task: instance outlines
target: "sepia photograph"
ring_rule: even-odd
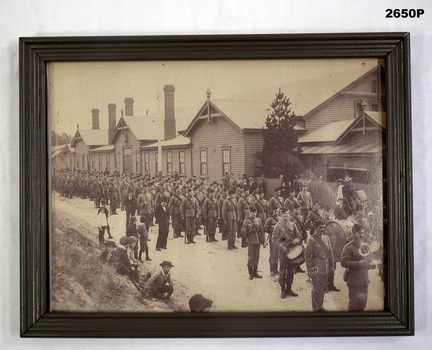
[[[50,192],[50,312],[137,312],[141,313],[204,312],[309,312],[382,311],[386,309],[386,241],[385,236],[386,204],[383,198],[386,190],[386,82],[384,60],[376,58],[338,59],[259,60],[76,62],[51,62],[47,64]]]

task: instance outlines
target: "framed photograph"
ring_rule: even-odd
[[[414,335],[409,33],[338,34],[20,38],[21,287],[21,337],[257,337]]]

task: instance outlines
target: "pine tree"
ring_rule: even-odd
[[[294,155],[298,142],[298,137],[294,128],[295,124],[295,114],[290,109],[291,102],[279,88],[279,92],[275,95],[276,97],[270,105],[273,110],[271,112],[267,117],[265,122],[266,126],[263,130],[264,145],[263,150],[265,153],[270,152],[288,152]]]

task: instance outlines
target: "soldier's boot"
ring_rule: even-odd
[[[287,296],[286,290],[284,285],[282,284],[280,284],[281,289],[281,293],[280,297],[283,299],[285,299]]]
[[[249,276],[249,280],[252,280],[254,277],[254,271],[252,266],[248,266]]]
[[[270,263],[270,274],[273,278],[276,274],[276,268],[274,263]]]
[[[297,297],[298,295],[298,294],[292,291],[292,284],[288,284],[286,287],[286,294],[290,296]]]
[[[228,250],[232,250],[233,249],[232,246],[232,240],[227,240],[227,242]]]
[[[232,249],[237,249],[239,248],[235,246],[235,240],[236,239],[232,240]]]
[[[258,268],[256,264],[255,266],[253,266],[254,277],[258,278],[262,278],[262,276],[258,274],[257,269]]]
[[[219,241],[215,238],[215,234],[212,234],[210,237],[210,241],[213,242],[217,242]]]

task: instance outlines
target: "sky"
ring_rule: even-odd
[[[250,92],[254,99],[259,99],[270,104],[278,86],[287,86],[295,82],[320,78],[342,72],[355,75],[362,71],[366,72],[377,65],[377,59],[349,59],[328,59],[324,60],[253,60],[231,61],[177,61],[155,62],[60,62],[49,63],[48,77],[49,114],[52,129],[59,133],[65,132],[69,135],[74,135],[78,124],[81,129],[91,129],[91,110],[97,107],[100,111],[100,129],[108,129],[108,103],[117,104],[117,122],[120,117],[120,110],[124,108],[124,99],[131,96],[134,100],[134,116],[144,116],[147,112],[151,115],[163,115],[164,108],[163,93],[163,85],[175,85],[175,95],[176,117],[192,120],[201,105],[205,102],[207,89],[211,89],[211,98],[220,99],[241,95],[243,99]],[[190,106],[190,116],[179,115],[178,111],[189,110],[183,106]],[[273,92],[269,95],[255,93],[266,90]],[[322,89],[329,88],[324,85]]]

